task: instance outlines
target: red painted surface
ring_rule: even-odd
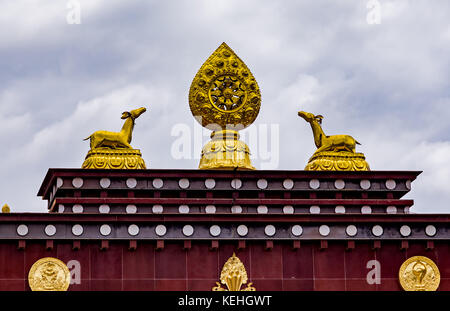
[[[71,241],[55,241],[53,250],[46,250],[45,242],[28,241],[25,250],[17,250],[17,241],[1,241],[0,246],[0,290],[29,290],[27,276],[31,265],[40,258],[50,256],[58,258],[66,263],[73,259],[80,262],[80,284],[72,284],[68,290],[199,290],[210,291],[220,277],[221,268],[234,251],[246,267],[249,280],[257,290],[287,290],[292,291],[315,290],[401,290],[398,280],[398,271],[405,258],[418,255],[429,257],[438,265],[441,275],[440,290],[450,290],[450,247],[445,241],[435,241],[435,249],[426,250],[426,241],[410,241],[408,250],[402,250],[400,241],[383,241],[380,249],[373,250],[371,241],[356,241],[354,250],[347,250],[347,241],[329,241],[327,249],[320,249],[320,242],[302,242],[300,249],[294,249],[291,241],[275,241],[272,250],[265,250],[265,241],[247,241],[245,249],[238,249],[238,243],[219,241],[219,249],[211,250],[210,241],[193,241],[189,250],[183,249],[184,241],[165,241],[164,249],[157,251],[155,242],[137,241],[137,249],[129,250],[129,241],[110,241],[108,250],[100,250],[101,241],[82,241],[79,250],[73,250]],[[381,284],[367,284],[366,277],[370,269],[366,268],[367,262],[374,259],[379,260],[381,268]]]

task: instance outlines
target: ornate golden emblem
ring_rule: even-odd
[[[136,119],[143,113],[146,111],[146,108],[142,107],[134,110],[123,112],[122,117],[125,121],[121,131],[117,132],[102,131],[98,131],[92,134],[84,140],[90,140],[90,146],[91,148],[86,157],[82,167],[86,169],[144,169],[146,168],[144,160],[142,159],[140,151],[131,147],[132,135]]]
[[[440,280],[440,273],[438,268],[434,262],[430,259],[426,257],[422,256],[415,256],[407,259],[401,266],[399,272],[399,280],[402,287],[405,291],[436,291],[439,286]]]
[[[46,257],[40,259],[33,264],[29,272],[28,279],[29,285],[32,291],[66,291],[70,284],[70,272],[67,266],[61,260],[54,258],[50,257]]]
[[[201,169],[254,169],[249,158],[250,153],[246,144],[239,140],[238,131],[252,124],[258,115],[261,103],[261,94],[257,83],[246,64],[223,42],[201,67],[194,78],[190,88],[189,97],[189,105],[194,118],[203,126],[214,131],[211,136],[212,140],[205,145],[202,150],[202,156],[199,167]]]
[[[245,288],[241,289],[242,285],[247,283],[248,280],[246,270],[243,264],[237,256],[233,253],[232,257],[230,257],[224,265],[220,276],[220,280],[222,284],[227,286],[227,289],[222,287],[220,283],[216,281],[216,286],[211,289],[214,291],[253,291],[257,290],[253,287],[251,282]]]
[[[306,165],[305,170],[348,171],[366,171],[370,170],[369,164],[365,161],[365,157],[363,153],[356,153],[355,150],[356,144],[361,144],[349,135],[338,135],[326,136],[321,126],[323,116],[301,111],[297,114],[310,124],[313,132],[314,140],[317,149]]]

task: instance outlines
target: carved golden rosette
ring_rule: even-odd
[[[259,112],[261,101],[261,94],[257,83],[249,69],[245,64],[233,51],[227,44],[222,43],[210,57],[205,62],[201,67],[194,78],[190,88],[189,97],[189,101],[191,112],[199,123],[203,126],[213,130],[229,128],[240,130],[250,125],[256,118]]]
[[[40,259],[33,264],[29,272],[28,279],[29,285],[32,291],[67,291],[70,284],[70,272],[67,266],[60,260],[56,258],[50,257],[46,257]]]
[[[399,270],[399,280],[402,287],[405,291],[435,291],[438,289],[440,281],[440,273],[438,268],[436,264],[430,259],[426,257],[422,256],[415,256],[407,259],[401,266]]]
[[[146,169],[145,163],[139,150],[135,149],[117,149],[101,148],[97,148],[89,151],[82,166],[83,169]]]
[[[256,169],[251,164],[249,147],[244,142],[240,141],[238,132],[229,130],[225,131],[213,132],[211,136],[212,140],[207,143],[202,149],[201,158],[199,166],[200,169],[236,169],[234,168],[252,170]]]
[[[251,282],[245,288],[241,289],[242,285],[247,283],[248,279],[245,267],[238,257],[233,253],[232,257],[230,257],[224,265],[220,277],[220,283],[216,281],[216,286],[211,289],[214,291],[254,291],[257,290],[253,287]],[[226,285],[228,288],[223,288],[220,284]]]
[[[339,152],[328,151],[326,152],[322,152],[316,153],[309,159],[308,163],[305,168],[305,170],[316,171],[369,171],[370,169],[369,164],[365,161],[365,157],[363,153],[356,153],[339,151]]]

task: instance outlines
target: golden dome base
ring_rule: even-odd
[[[256,170],[251,164],[249,147],[245,143],[239,140],[239,135],[237,131],[227,130],[221,130],[223,131],[213,132],[211,135],[212,140],[210,141],[203,147],[200,161],[199,168],[204,170],[211,169],[216,169],[231,170],[235,169],[244,170]]]
[[[145,163],[139,150],[135,149],[117,149],[101,148],[97,148],[89,151],[82,166],[83,169],[146,169]]]
[[[365,157],[363,153],[357,153],[342,151],[337,152],[329,151],[322,152],[316,153],[309,159],[308,163],[305,168],[305,170],[314,171],[369,171],[370,169],[369,164],[365,161]]]

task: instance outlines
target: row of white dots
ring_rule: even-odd
[[[374,225],[371,230],[372,234],[377,237],[383,236],[384,231],[383,227],[379,225]],[[138,235],[141,229],[135,224],[129,225],[127,230],[129,235],[134,236]],[[106,236],[110,235],[112,231],[111,227],[106,224],[101,225],[99,230],[101,235]],[[332,232],[328,225],[321,225],[318,230],[320,235],[326,237]],[[357,235],[358,231],[355,225],[348,225],[345,230],[347,235],[352,237]],[[411,228],[407,224],[400,227],[400,234],[404,237],[410,236],[412,232]],[[184,225],[181,232],[186,236],[192,236],[194,232],[194,227],[191,225]],[[82,226],[78,224],[72,225],[72,234],[76,236],[82,235],[84,230]],[[49,224],[44,229],[45,234],[48,236],[54,236],[57,230],[54,225]],[[159,236],[164,236],[167,232],[167,227],[161,224],[155,227],[155,233]],[[21,236],[27,235],[29,231],[27,225],[22,224],[17,227],[17,234]],[[248,227],[245,225],[239,225],[237,228],[238,235],[242,237],[247,235],[249,231]],[[293,236],[300,236],[303,232],[303,228],[299,225],[295,225],[290,228]],[[264,231],[267,236],[274,236],[276,233],[276,228],[272,225],[266,225]],[[437,232],[436,227],[432,225],[428,225],[425,229],[426,236],[434,236]],[[212,236],[219,236],[221,232],[221,228],[217,225],[211,226],[209,231]]]
[[[106,214],[110,213],[110,206],[106,204],[101,204],[98,209],[100,214]],[[131,204],[126,206],[125,211],[129,214],[133,214],[137,213],[137,209],[136,205]],[[81,204],[76,204],[72,206],[72,213],[83,213],[84,208]],[[152,205],[152,213],[157,214],[163,213],[164,209],[162,205]],[[178,212],[182,214],[186,214],[190,212],[190,209],[188,205],[179,205]],[[257,214],[268,214],[268,207],[264,205],[257,206]],[[207,205],[205,208],[205,213],[212,214],[216,213],[217,208],[213,205]],[[283,214],[294,214],[294,207],[289,205],[283,207]],[[385,209],[387,214],[395,214],[399,211],[396,206],[389,206]],[[345,214],[346,210],[345,206],[339,205],[335,207],[335,214]],[[320,214],[321,210],[320,206],[311,206],[308,211],[312,214]],[[368,205],[361,207],[361,214],[372,214],[372,208]],[[231,213],[242,213],[242,206],[236,205],[231,207]],[[58,206],[58,212],[63,213],[65,209],[64,205],[60,204]]]
[[[190,181],[186,178],[183,178],[178,181],[179,188],[184,189],[188,189],[190,185]],[[397,185],[396,181],[392,179],[387,179],[385,183],[386,188],[393,191]],[[84,182],[82,178],[77,177],[72,179],[72,185],[76,188],[81,188]],[[216,181],[213,179],[206,179],[204,182],[206,189],[214,189],[216,185]],[[159,189],[163,187],[164,183],[162,179],[158,178],[152,180],[153,188]],[[257,182],[257,187],[262,190],[268,188],[268,181],[265,179],[259,179]],[[288,190],[294,188],[294,181],[291,179],[285,179],[283,182],[283,187]],[[344,189],[346,185],[345,181],[341,179],[337,179],[334,183],[334,187],[340,190]],[[309,187],[312,189],[320,189],[320,181],[317,179],[313,179],[309,181]],[[109,188],[111,184],[110,178],[102,178],[99,183],[102,188]],[[240,189],[242,186],[242,181],[239,179],[233,179],[230,186],[234,189]],[[137,180],[134,178],[128,178],[126,182],[127,188],[135,188],[137,185]],[[371,186],[371,182],[368,180],[361,180],[360,185],[361,189],[368,190]],[[59,178],[57,180],[57,188],[61,187],[63,183],[63,179]],[[411,190],[411,181],[407,179],[406,184],[407,189]]]

